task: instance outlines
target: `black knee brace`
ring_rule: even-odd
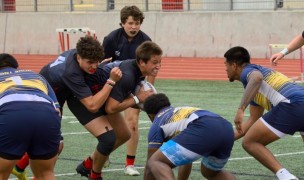
[[[98,151],[99,152],[104,155],[107,156],[112,152],[115,142],[116,138],[116,136],[114,132],[114,130],[109,130],[111,131],[107,131],[107,132],[102,134],[97,137],[98,141],[97,149]]]

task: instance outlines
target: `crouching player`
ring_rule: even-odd
[[[208,179],[221,180],[233,180],[237,178],[234,175],[228,172],[223,170],[224,165],[226,164],[230,155],[234,141],[234,134],[232,126],[229,122],[218,115],[209,111],[191,107],[172,107],[168,98],[165,94],[156,94],[147,98],[144,104],[144,108],[152,122],[152,124],[148,136],[148,149],[147,162],[145,167],[144,180],[150,180],[154,179],[161,180],[173,180],[174,176],[172,168],[185,165],[189,167],[188,165],[200,158],[202,158],[201,165],[201,172],[204,177]],[[186,175],[179,172],[179,176],[183,175],[185,179],[189,176],[190,172],[189,170]]]

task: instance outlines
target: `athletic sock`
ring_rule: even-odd
[[[126,166],[133,165],[134,165],[135,161],[135,156],[133,156],[127,155],[126,158]]]
[[[91,157],[90,156],[85,160],[83,162],[84,167],[88,169],[92,169],[93,163],[93,161]]]
[[[94,172],[96,171],[91,170],[90,178],[92,179],[96,179],[100,177],[101,177],[101,171],[100,173]]]
[[[276,172],[276,176],[277,176],[279,180],[284,179],[290,179],[295,177],[287,170],[288,169],[283,168],[281,169]]]
[[[28,153],[24,154],[22,158],[17,162],[16,166],[15,166],[17,171],[19,172],[23,172],[29,164],[29,158],[27,154]]]

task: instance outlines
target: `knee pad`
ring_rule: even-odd
[[[107,131],[107,132],[102,134],[97,137],[98,143],[97,148],[98,152],[99,152],[104,155],[107,156],[112,152],[115,142],[116,138],[116,136],[114,132],[114,130],[109,130],[111,131]]]

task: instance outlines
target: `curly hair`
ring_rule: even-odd
[[[91,61],[102,61],[104,57],[104,49],[100,42],[96,39],[94,37],[90,36],[86,35],[88,36],[82,37],[78,40],[76,47],[77,51],[77,53],[81,58],[88,59]]]
[[[143,12],[136,6],[125,6],[125,7],[121,9],[120,13],[120,17],[121,21],[120,25],[125,24],[127,19],[128,19],[129,16],[132,16],[135,21],[140,21],[140,24],[142,24],[145,17],[144,16]]]
[[[147,114],[156,114],[162,109],[166,107],[171,106],[171,104],[168,98],[165,94],[161,93],[157,93],[159,94],[154,94],[150,96],[145,100],[144,105],[144,109]]]

